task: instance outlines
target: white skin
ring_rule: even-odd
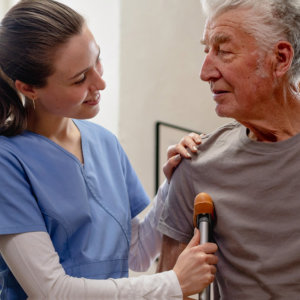
[[[18,90],[30,99],[34,99],[35,107],[30,113],[28,123],[28,129],[32,131],[43,135],[59,144],[77,157],[83,163],[80,139],[80,133],[70,118],[85,119],[94,117],[99,111],[99,104],[101,96],[100,91],[104,90],[106,85],[103,79],[103,69],[99,58],[100,50],[92,34],[86,26],[84,26],[81,33],[72,37],[68,42],[57,49],[54,61],[55,72],[47,78],[47,83],[45,87],[39,88],[32,86],[16,80],[15,84]]]
[[[96,116],[99,111],[99,105],[101,97],[100,91],[104,90],[106,85],[103,79],[103,68],[100,59],[100,49],[88,27],[84,26],[81,33],[71,38],[69,42],[60,47],[56,52],[54,64],[55,71],[47,80],[47,85],[42,88],[35,88],[16,79],[15,85],[20,92],[29,98],[34,100],[34,107],[29,116],[28,125],[27,129],[45,136],[57,143],[72,153],[83,163],[83,159],[80,142],[80,133],[70,118],[84,119],[88,119]],[[182,157],[189,158],[190,156],[185,148],[189,148],[194,153],[196,150],[195,146],[201,142],[199,135],[193,133],[186,136],[181,140],[179,145],[171,147],[172,151],[168,153],[168,161],[163,168],[169,181],[173,171],[180,162]]]
[[[72,37],[68,42],[57,49],[54,61],[54,73],[48,77],[46,86],[39,88],[29,85],[18,80],[14,81],[16,88],[25,96],[35,101],[35,107],[30,111],[27,129],[47,137],[55,142],[77,157],[83,164],[84,160],[82,153],[80,132],[70,118],[85,119],[92,118],[99,112],[100,92],[105,89],[105,83],[103,79],[103,69],[99,59],[100,49],[88,28],[84,26],[81,33]],[[193,239],[179,258],[174,268],[184,296],[193,294],[200,291],[213,280],[216,269],[217,258],[214,254],[217,250],[217,245],[210,243],[199,246],[200,234],[197,230]],[[196,151],[194,146],[200,142],[198,135],[191,135],[182,139],[177,151],[173,151],[169,158],[178,153],[185,157],[189,157],[186,148]],[[181,160],[171,159],[172,168],[176,166]],[[167,173],[171,176],[172,172]]]
[[[300,131],[299,116],[300,109],[298,100],[289,88],[287,73],[290,67],[294,53],[291,45],[286,41],[280,41],[269,51],[265,52],[259,48],[259,45],[255,38],[247,33],[242,26],[243,22],[249,12],[245,10],[231,10],[213,19],[207,21],[202,42],[205,46],[206,55],[200,75],[201,79],[209,83],[216,103],[216,112],[219,116],[233,118],[246,126],[258,140],[268,142],[284,140],[292,136]]]
[[[235,119],[250,129],[250,137],[262,142],[274,142],[284,140],[300,132],[300,102],[296,95],[290,91],[287,76],[294,54],[291,44],[286,41],[280,41],[269,51],[263,51],[253,36],[249,35],[243,28],[242,24],[246,17],[251,17],[251,14],[247,15],[248,11],[235,9],[227,12],[207,21],[202,42],[205,46],[206,55],[200,75],[201,79],[209,83],[216,103],[216,113],[221,117],[227,117]],[[185,249],[186,245],[164,235],[158,271],[170,270],[176,262],[178,255]]]

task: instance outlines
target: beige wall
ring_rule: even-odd
[[[156,120],[164,121],[200,131],[209,132],[226,121],[215,116],[214,106],[207,82],[203,83],[199,78],[199,73],[203,56],[203,48],[200,44],[201,35],[204,24],[201,12],[199,0],[123,0],[121,4],[121,13],[120,90],[119,138],[149,195],[153,197],[155,165],[154,128]]]
[[[0,16],[1,20],[7,10],[9,9],[10,5],[10,1],[8,0],[0,0]]]

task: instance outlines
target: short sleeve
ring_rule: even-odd
[[[0,234],[10,234],[34,231],[46,231],[44,220],[36,200],[33,193],[24,168],[23,168],[22,163],[16,156],[11,149],[3,144],[0,148]]]
[[[174,173],[170,182],[169,190],[163,210],[158,225],[158,230],[162,233],[182,243],[188,243],[193,235],[193,206],[195,194],[192,182],[190,160],[183,160]]]

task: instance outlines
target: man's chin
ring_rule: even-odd
[[[231,117],[229,116],[227,111],[226,113],[226,109],[221,105],[217,105],[215,109],[216,114],[220,117],[229,117],[227,118]]]

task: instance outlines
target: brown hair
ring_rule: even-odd
[[[84,22],[84,18],[72,9],[61,3],[51,0],[22,0],[9,10],[1,22],[0,27],[0,135],[11,136],[19,134],[26,128],[28,100],[23,101],[14,86],[15,80],[19,80],[25,83],[38,87],[42,87],[46,85],[48,77],[54,73],[53,61],[55,54],[57,48],[68,41],[71,37],[81,32]]]

